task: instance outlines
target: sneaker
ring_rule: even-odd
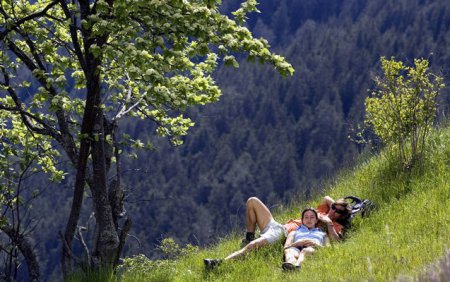
[[[242,239],[241,244],[240,243],[241,248],[245,247],[247,245],[252,241],[254,240],[248,240],[247,238],[243,238],[245,239]]]
[[[216,267],[222,263],[222,260],[220,259],[204,259],[205,270],[206,269],[208,271],[215,269]]]
[[[283,270],[286,271],[293,271],[298,270],[302,267],[300,266],[295,266],[294,264],[286,262],[283,262],[282,267]]]
[[[241,244],[241,248],[245,247],[248,244],[252,241],[255,240],[255,233],[253,232],[246,232],[246,235],[244,239],[242,239]]]

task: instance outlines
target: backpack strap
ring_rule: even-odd
[[[364,202],[364,201],[359,198],[355,196],[347,196],[343,198],[348,201],[350,205],[351,209],[350,219],[351,218],[352,218],[363,208]]]
[[[354,217],[357,213],[361,213],[361,217],[365,217],[371,211],[375,208],[375,204],[371,201],[367,199],[363,200],[355,196],[348,196],[344,197],[345,200],[349,200],[351,211],[350,219]]]
[[[361,209],[361,217],[365,217],[367,215],[374,209],[375,209],[376,205],[371,201],[367,199],[365,199],[362,204]]]

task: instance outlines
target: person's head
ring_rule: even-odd
[[[350,206],[348,202],[344,199],[342,198],[337,200],[332,204],[328,213],[328,216],[332,219],[338,219],[347,218],[350,214]]]
[[[307,208],[303,210],[301,216],[303,226],[304,225],[308,227],[309,228],[313,228],[317,226],[318,220],[318,215],[315,209],[313,208]]]

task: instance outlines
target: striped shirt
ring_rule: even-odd
[[[314,228],[310,229],[304,225],[302,224],[298,229],[294,231],[294,237],[293,241],[294,243],[306,239],[313,240],[319,244],[320,246],[324,245],[324,241],[325,239],[326,233],[324,232],[319,228]]]

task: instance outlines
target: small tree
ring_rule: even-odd
[[[367,97],[365,101],[366,111],[366,117],[365,121],[366,125],[372,128],[374,132],[381,140],[385,144],[391,144],[395,145],[399,148],[401,160],[408,168],[420,157],[424,150],[425,144],[425,140],[433,124],[435,117],[437,104],[436,100],[439,90],[444,87],[443,81],[442,77],[432,74],[429,70],[429,64],[427,60],[423,59],[415,59],[413,67],[405,66],[401,61],[397,61],[393,58],[388,60],[382,56],[381,61],[383,75],[375,77],[376,89],[372,93],[372,97]]]
[[[0,0],[0,110],[7,120],[4,130],[15,136],[22,133],[11,124],[18,122],[38,140],[49,140],[53,146],[73,164],[75,178],[71,208],[64,233],[61,237],[63,248],[61,264],[65,276],[73,270],[74,262],[80,261],[73,252],[74,235],[78,227],[86,188],[91,191],[96,225],[90,251],[86,248],[89,266],[111,267],[116,265],[131,223],[128,219],[120,228],[118,220],[123,213],[122,202],[124,196],[120,176],[120,161],[121,145],[140,149],[146,144],[125,134],[119,134],[120,120],[124,118],[145,120],[155,124],[157,134],[168,137],[175,145],[181,144],[182,138],[194,123],[182,114],[187,108],[218,101],[221,92],[211,75],[222,60],[225,65],[238,66],[234,55],[240,52],[248,55],[248,59],[271,64],[283,75],[293,74],[294,69],[284,58],[271,52],[266,39],[256,39],[244,25],[247,13],[257,10],[255,0],[245,0],[231,18],[219,12],[220,0]],[[56,157],[38,146],[30,149],[39,151],[43,160],[49,163],[46,167],[57,176],[59,171],[54,165]]]
[[[19,269],[26,265],[29,281],[40,281],[40,269],[36,252],[31,236],[38,222],[31,219],[31,212],[32,202],[43,190],[33,184],[33,180],[44,171],[49,174],[52,180],[57,181],[63,177],[63,172],[56,170],[53,160],[59,153],[51,147],[51,139],[37,138],[26,128],[17,115],[13,115],[8,111],[0,111],[0,259],[2,263],[0,277],[8,281],[22,280],[19,274]]]

